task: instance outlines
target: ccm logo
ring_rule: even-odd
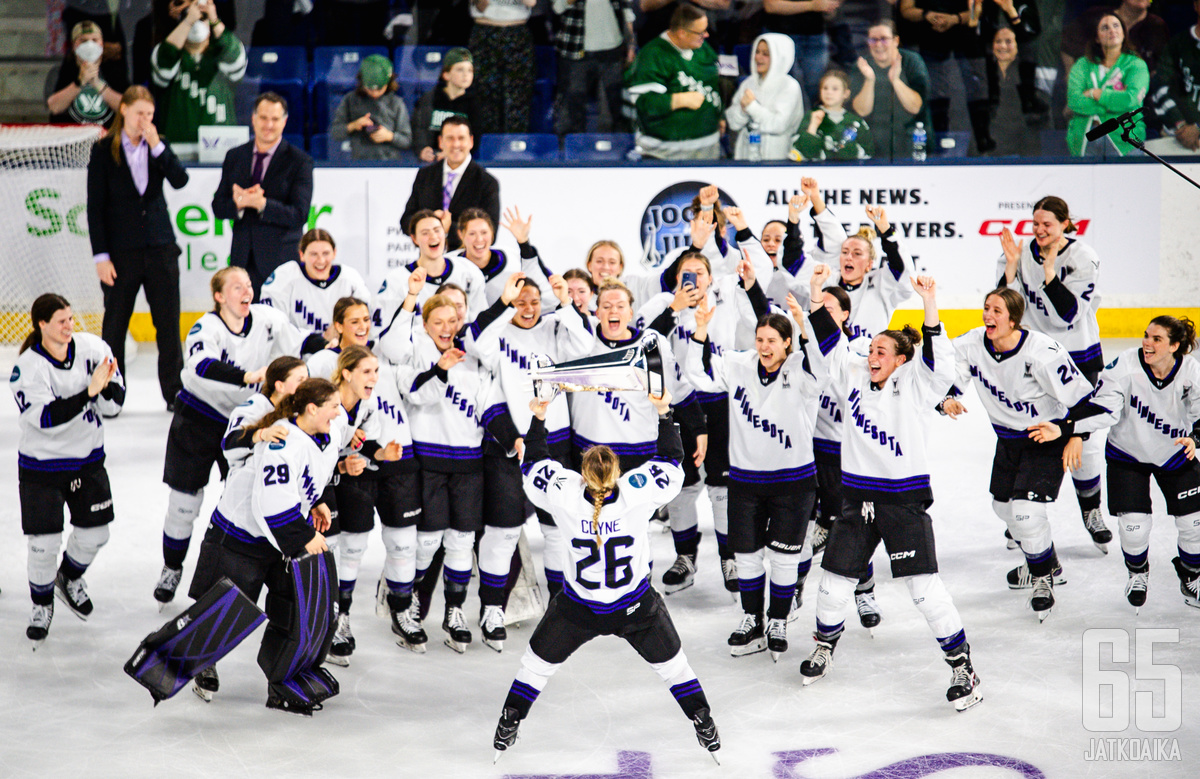
[[[890,557],[891,560],[902,560],[908,558],[915,558],[915,550],[910,550],[908,551],[904,551],[891,554]]]
[[[983,220],[979,229],[979,235],[986,236],[1000,236],[1005,228],[1011,228],[1015,235],[1029,237],[1033,236],[1032,220],[1017,220],[1013,228],[1014,221],[1006,219]],[[1077,228],[1076,235],[1083,236],[1087,231],[1090,221],[1085,219],[1074,223]]]
[[[1200,495],[1200,487],[1196,487],[1185,491],[1178,494],[1177,499],[1182,499],[1196,495]]]

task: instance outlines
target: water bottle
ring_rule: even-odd
[[[758,162],[762,160],[762,137],[760,131],[755,122],[751,122],[748,127],[748,161]]]
[[[923,162],[926,160],[926,151],[928,136],[923,122],[917,122],[914,128],[912,138],[912,157],[914,161]]]

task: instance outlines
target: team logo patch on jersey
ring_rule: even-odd
[[[1105,369],[1110,370],[1114,368],[1118,363],[1120,357],[1115,357],[1109,364],[1105,366]]]
[[[264,284],[270,284],[274,282],[276,274],[272,272],[265,281]]]
[[[646,476],[642,474],[633,474],[630,478],[630,484],[635,488],[641,488],[645,486],[648,480]]]
[[[194,335],[200,332],[202,326],[198,321],[189,331],[188,335]]]
[[[15,382],[19,380],[20,376],[20,371],[19,366],[14,365],[12,373],[10,378],[10,382]]]
[[[285,444],[286,443],[274,441],[268,444],[268,448],[271,450],[280,450],[284,448]]]

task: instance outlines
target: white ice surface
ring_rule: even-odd
[[[1200,612],[1184,605],[1172,567],[1176,534],[1155,491],[1158,526],[1152,535],[1150,599],[1138,618],[1122,596],[1126,577],[1117,544],[1104,557],[1089,543],[1069,481],[1051,511],[1057,548],[1070,583],[1056,590],[1057,607],[1040,626],[1027,604],[1028,591],[1008,591],[1003,577],[1021,558],[1004,548],[1002,523],[992,513],[986,487],[995,436],[973,395],[966,418],[932,421],[934,516],[942,575],[962,614],[985,700],[969,712],[957,714],[943,696],[950,674],[926,624],[889,573],[882,549],[876,554],[878,600],[885,616],[872,641],[851,613],[830,676],[802,690],[797,667],[810,650],[818,567],[810,576],[801,618],[791,626],[791,650],[775,665],[766,653],[734,660],[724,642],[741,613],[720,585],[716,549],[706,508],[697,586],[666,599],[690,660],[708,696],[723,739],[720,769],[698,748],[690,725],[653,671],[620,639],[600,639],[583,648],[560,669],[522,725],[520,742],[493,768],[492,732],[533,625],[513,629],[500,656],[476,641],[462,657],[441,644],[439,595],[427,624],[429,653],[416,656],[395,646],[386,620],[375,618],[371,597],[384,557],[376,534],[363,564],[353,621],[358,646],[349,669],[332,668],[343,689],[311,721],[264,709],[266,683],[255,661],[260,634],[255,634],[220,664],[221,690],[209,705],[186,690],[158,706],[121,669],[141,639],[185,607],[184,597],[160,614],[151,593],[161,566],[160,538],[168,491],[160,481],[168,418],[156,387],[152,348],[145,348],[132,367],[125,413],[106,424],[108,461],[117,513],[110,542],[86,576],[96,610],[85,623],[60,606],[48,640],[35,654],[24,636],[29,609],[17,494],[15,405],[0,402],[0,645],[0,777],[295,776],[498,777],[508,775],[569,775],[845,779],[925,776],[931,771],[895,765],[936,753],[981,753],[1023,760],[1049,777],[1196,777],[1200,763]],[[1183,726],[1174,732],[1090,733],[1083,728],[1083,632],[1096,628],[1177,628],[1179,643],[1158,645],[1154,661],[1179,667],[1183,682]],[[1142,763],[1084,760],[1090,738],[1176,738],[1181,762]],[[1021,776],[1011,768],[963,767],[936,773],[947,778]],[[815,749],[835,750],[791,768],[778,764],[776,753]],[[663,572],[674,558],[669,534],[655,538],[655,568]],[[204,525],[198,521],[181,593],[187,590]],[[220,491],[215,481],[205,494],[203,517],[209,516]],[[649,760],[626,755],[627,773],[618,773],[618,751],[645,752]],[[1160,708],[1162,683],[1133,681],[1133,690],[1156,690]],[[15,353],[0,353],[0,369],[8,373]],[[531,539],[540,568],[540,537],[534,528]],[[467,614],[476,614],[474,584]]]

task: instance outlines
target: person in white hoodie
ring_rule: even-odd
[[[796,135],[805,112],[802,90],[799,84],[789,73],[795,58],[794,42],[787,36],[779,33],[765,33],[754,40],[752,73],[738,87],[725,114],[730,132],[735,133],[734,158],[740,160],[781,160],[788,159],[792,138]],[[760,136],[757,152],[751,145],[751,134]]]

